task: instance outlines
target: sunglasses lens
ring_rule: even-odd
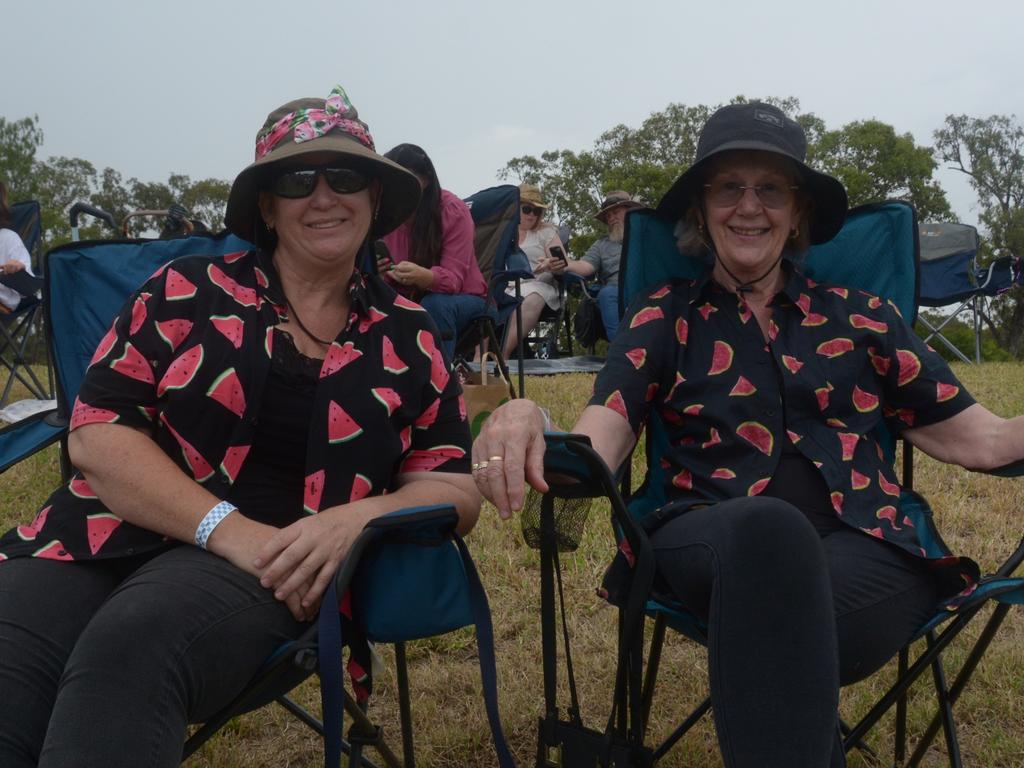
[[[521,211],[524,215],[528,215],[539,214],[540,209],[529,205],[525,205],[521,207]]]
[[[348,168],[324,168],[323,173],[328,184],[335,193],[349,194],[361,191],[367,188],[369,181],[365,175],[356,170]]]
[[[369,184],[369,179],[359,171],[348,168],[329,168],[322,168],[297,170],[284,173],[276,177],[271,188],[274,194],[284,198],[297,199],[308,196],[315,190],[318,175],[323,174],[330,188],[336,193],[349,194],[365,190]]]
[[[273,193],[281,197],[293,199],[301,198],[310,195],[315,187],[318,170],[299,170],[281,174],[274,181],[272,187]]]

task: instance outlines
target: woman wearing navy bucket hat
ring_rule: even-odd
[[[329,579],[367,521],[397,509],[424,504],[452,504],[465,533],[476,521],[480,497],[469,475],[470,436],[458,384],[444,363],[437,331],[423,310],[360,268],[363,247],[408,219],[420,196],[417,177],[377,153],[368,129],[340,86],[326,98],[294,100],[273,111],[257,134],[255,160],[236,177],[230,193],[225,223],[257,247],[220,258],[183,257],[162,268],[127,303],[92,358],[72,414],[69,452],[76,471],[69,485],[54,492],[34,520],[0,538],[0,687],[7,705],[0,721],[0,766],[175,766],[180,763],[187,723],[201,722],[233,700],[277,647],[307,630]],[[370,666],[366,647],[353,647],[349,670],[360,684]]]
[[[829,241],[843,225],[848,200],[841,182],[806,165],[803,129],[771,104],[751,103],[726,106],[711,115],[700,135],[695,162],[665,193],[656,211],[675,224],[682,251],[706,256],[707,269],[698,279],[664,284],[632,301],[595,385],[595,393],[571,432],[587,434],[610,468],[623,464],[652,410],[664,421],[670,446],[662,463],[666,504],[646,519],[656,558],[656,589],[707,622],[711,697],[723,761],[728,768],[841,766],[845,762],[837,719],[839,687],[874,672],[913,636],[941,600],[974,586],[978,566],[962,556],[925,557],[922,542],[938,532],[916,530],[899,516],[899,483],[870,433],[882,420],[937,459],[976,469],[995,468],[1024,457],[1024,417],[1003,420],[973,401],[941,358],[923,344],[890,304],[865,293],[814,283],[800,272],[800,259],[809,244]],[[543,491],[544,416],[536,405],[520,399],[496,410],[473,445],[474,458],[502,455],[474,472],[478,486],[506,518],[523,504],[524,481]],[[620,568],[611,568],[605,586],[614,595]]]

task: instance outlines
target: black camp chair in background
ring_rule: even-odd
[[[478,265],[488,286],[487,307],[474,321],[471,327],[456,340],[456,360],[471,361],[478,357],[478,352],[494,353],[505,379],[509,379],[509,372],[502,353],[504,342],[511,323],[518,321],[521,298],[506,293],[506,286],[532,276],[525,256],[518,246],[519,202],[519,188],[513,185],[500,185],[479,191],[465,199],[475,225],[474,245]],[[524,381],[523,373],[520,366],[518,395],[522,396]]]
[[[646,735],[664,641],[669,630],[706,645],[707,626],[666,595],[646,596],[653,577],[652,550],[640,522],[665,502],[660,458],[668,449],[667,436],[659,414],[651,413],[645,432],[647,478],[633,493],[628,471],[621,486],[583,436],[548,434],[545,470],[553,490],[542,499],[534,522],[523,519],[527,541],[540,549],[545,711],[541,722],[539,754],[552,756],[583,742],[598,750],[614,745],[615,765],[648,765],[658,762],[712,708],[709,696],[659,745],[646,745]],[[1024,578],[1012,577],[1024,559],[1024,539],[997,570],[985,578],[971,596],[956,606],[941,606],[898,657],[896,679],[878,702],[852,727],[844,727],[844,750],[857,749],[873,754],[864,739],[884,715],[895,708],[894,766],[918,766],[939,730],[943,731],[949,765],[958,768],[962,763],[953,708],[1011,608],[1024,603]],[[571,671],[570,652],[564,653],[572,700],[566,721],[556,699],[557,668],[562,659],[555,648],[555,582],[559,551],[573,550],[586,516],[578,511],[585,496],[607,496],[611,503],[613,530],[635,556],[634,591],[620,614],[620,641],[612,714],[607,726],[584,728]],[[905,203],[888,203],[852,210],[842,231],[832,242],[813,248],[804,267],[807,274],[819,281],[854,287],[894,300],[907,320],[915,319],[917,278],[917,227],[913,209]],[[696,277],[701,266],[679,255],[671,226],[647,210],[629,212],[620,275],[620,302],[672,277]],[[936,712],[907,760],[907,712],[910,688],[931,671]],[[913,452],[909,443],[903,445],[901,510],[913,520],[929,513],[913,493]],[[948,675],[943,653],[958,637],[966,647],[955,675]],[[959,634],[987,607],[994,608],[975,640]],[[643,661],[643,613],[654,620],[645,671]],[[1024,461],[991,474],[1014,476],[1024,475]],[[877,436],[894,462],[896,446],[889,435]]]
[[[48,401],[52,396],[53,382],[44,340],[42,302],[39,295],[43,285],[43,278],[23,271],[9,275],[0,275],[0,282],[20,294],[22,299],[16,310],[11,313],[0,314],[0,367],[6,374],[0,395],[0,408],[7,407],[15,381],[20,382],[31,398]],[[11,225],[21,238],[31,256],[38,274],[38,246],[41,234],[41,210],[38,201],[18,202],[11,206]],[[41,377],[33,366],[45,366],[45,374]]]

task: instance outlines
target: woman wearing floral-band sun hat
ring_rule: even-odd
[[[274,110],[257,135],[255,159],[232,185],[226,216],[228,227],[257,247],[221,258],[187,257],[172,262],[132,296],[97,351],[73,410],[69,448],[76,472],[70,486],[57,490],[32,522],[0,538],[0,684],[9,707],[0,722],[0,765],[174,766],[179,763],[185,729],[230,701],[280,643],[301,633],[318,608],[323,588],[366,521],[404,506],[453,503],[467,531],[478,515],[479,496],[468,473],[470,440],[457,383],[440,361],[440,340],[424,311],[357,267],[363,244],[405,221],[418,202],[417,178],[376,153],[367,127],[339,86],[327,99],[299,99]],[[369,668],[365,654],[353,649],[354,676]]]

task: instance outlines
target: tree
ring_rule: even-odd
[[[575,251],[580,252],[600,235],[600,227],[592,218],[604,194],[613,189],[625,189],[653,205],[681,173],[692,164],[701,128],[717,106],[700,105],[691,107],[677,103],[649,116],[637,130],[621,124],[599,135],[592,150],[577,152],[565,149],[545,152],[538,158],[531,156],[516,157],[498,172],[501,177],[539,184],[553,206],[553,216],[573,231]],[[893,127],[877,121],[853,122],[836,131],[827,131],[825,122],[812,113],[802,113],[797,98],[764,98],[802,125],[808,140],[808,161],[837,176],[849,188],[852,204],[895,198],[908,199],[923,217],[947,219],[952,215],[944,193],[932,177],[936,164],[930,148],[916,146],[909,134],[897,135]],[[739,95],[729,103],[746,103],[751,100]]]
[[[981,212],[979,218],[987,236],[982,260],[986,262],[995,256],[1024,254],[1024,129],[1014,116],[995,115],[982,119],[959,115],[948,115],[943,128],[934,133],[937,157],[952,168],[966,174],[978,197]],[[1024,302],[1013,292],[988,302],[986,317],[992,319],[988,324],[997,341],[1016,358],[1024,357]]]
[[[36,150],[43,144],[43,134],[38,123],[38,115],[15,121],[9,121],[0,116],[0,179],[4,180],[10,190],[13,200],[28,199],[34,196],[32,184]]]
[[[851,206],[888,199],[904,199],[914,206],[920,220],[949,221],[953,216],[944,191],[932,176],[937,167],[931,147],[918,147],[910,134],[897,135],[892,126],[874,119],[849,123],[836,131],[824,131],[809,148],[808,160],[811,165],[839,179],[847,189]]]

